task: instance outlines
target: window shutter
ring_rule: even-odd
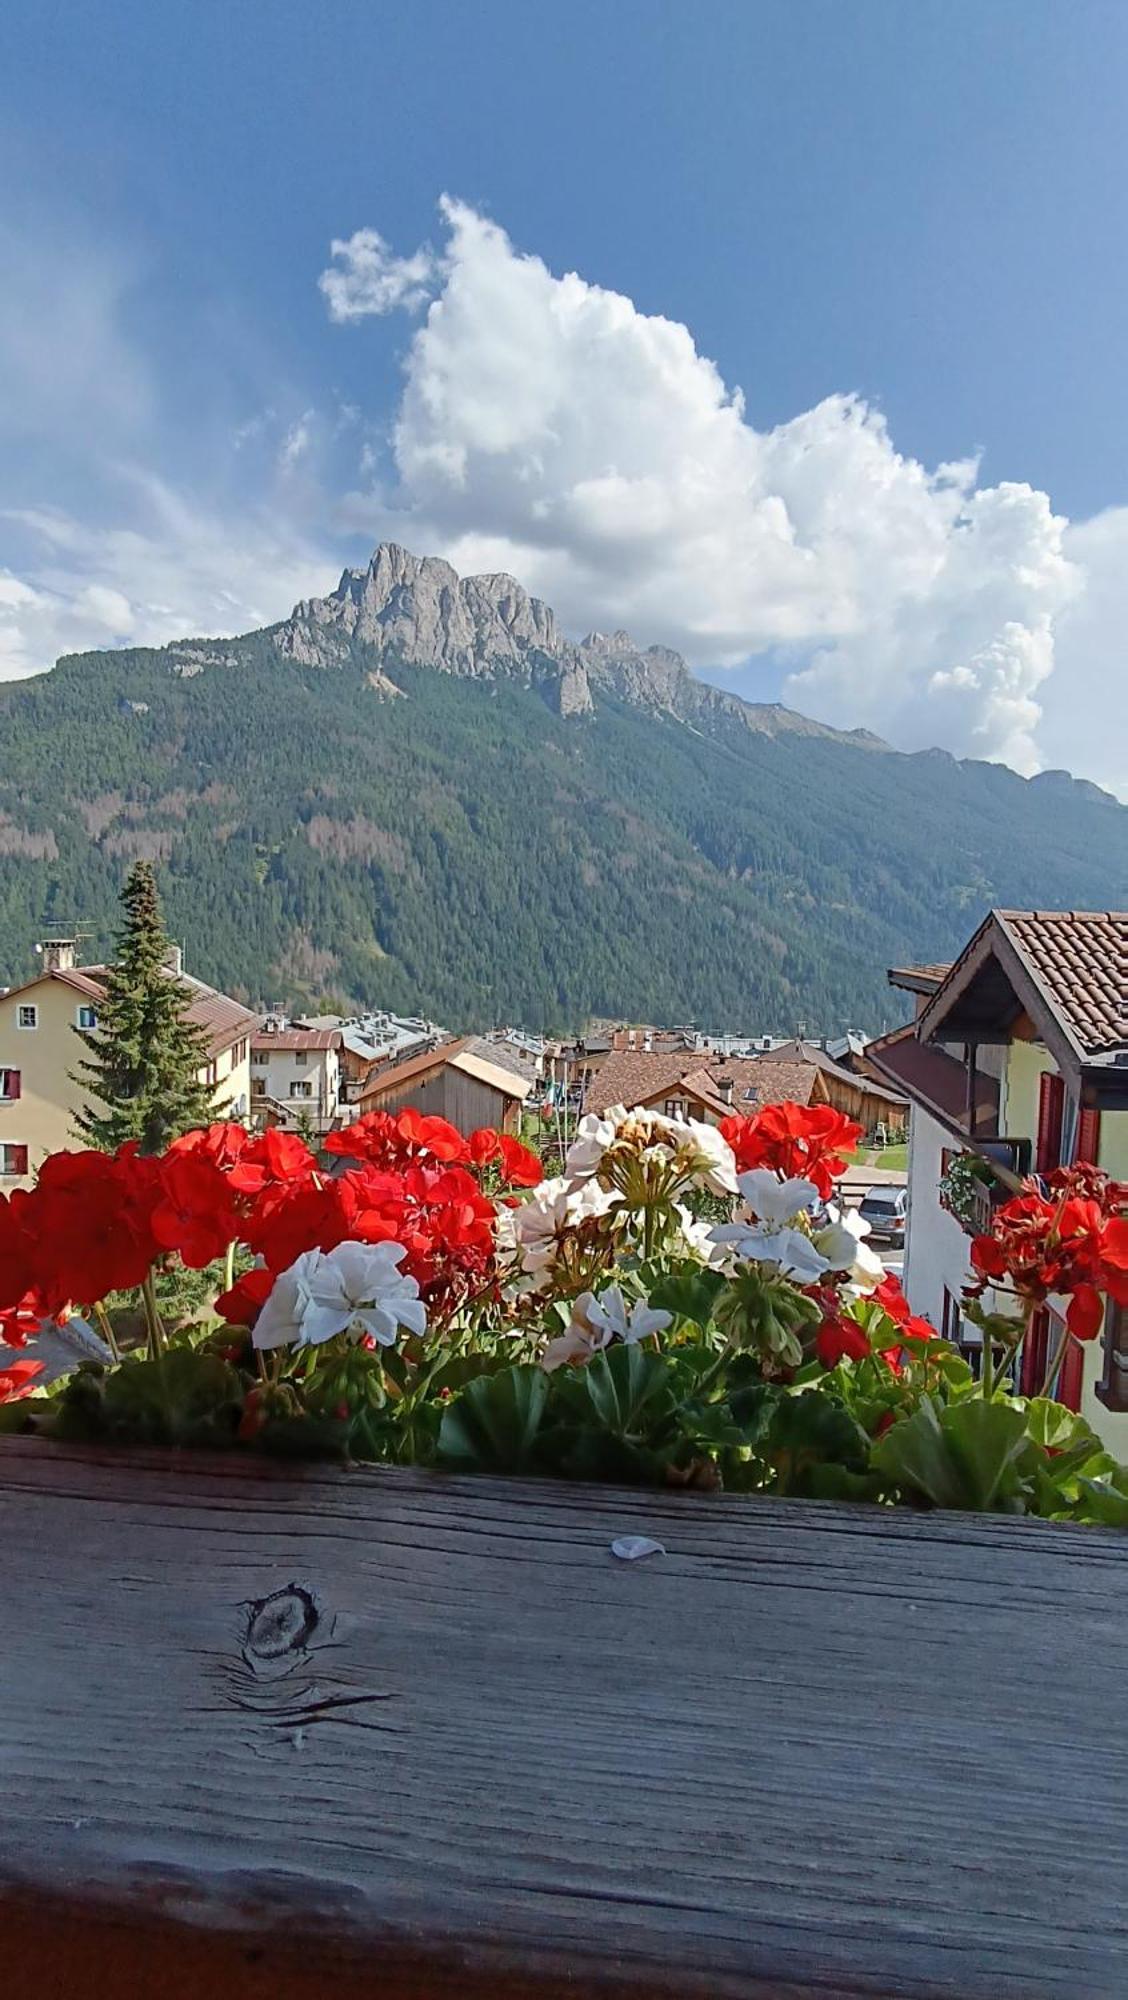
[[[1100,1110],[1094,1107],[1082,1107],[1079,1116],[1075,1152],[1075,1161],[1097,1164],[1100,1144]]]
[[[1040,1087],[1036,1163],[1036,1171],[1044,1175],[1059,1166],[1064,1103],[1064,1081],[1056,1072],[1046,1072],[1041,1076]]]
[[[11,1098],[15,1100],[19,1099],[21,1095],[21,1071],[12,1069],[8,1074],[8,1091]]]
[[[1019,1393],[1027,1397],[1039,1395],[1048,1362],[1049,1312],[1042,1306],[1032,1315],[1023,1344]]]

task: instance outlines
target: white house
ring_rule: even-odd
[[[250,1062],[251,1110],[257,1124],[291,1126],[308,1125],[322,1135],[342,1120],[341,1030],[336,1029],[293,1027],[280,1014],[267,1015],[252,1040]]]
[[[960,1322],[959,1293],[969,1274],[970,1237],[989,1227],[992,1208],[1018,1190],[1024,1175],[1045,1175],[1060,1165],[1091,1161],[1122,1181],[1128,1174],[1128,912],[991,911],[953,965],[893,968],[889,982],[917,997],[915,1022],[868,1045],[869,1058],[911,1101],[908,1215],[904,1283],[913,1308],[968,1348],[979,1343]],[[1119,1454],[1128,1448],[1128,1314],[1111,1308],[1102,1341],[1068,1344],[1054,1387],[1057,1397],[1085,1415]],[[1062,1325],[1048,1306],[1037,1314],[1023,1351],[1021,1390],[1036,1394],[1057,1344]],[[952,1210],[948,1171],[958,1158],[973,1163],[977,1175],[962,1222]]]

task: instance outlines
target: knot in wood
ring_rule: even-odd
[[[313,1592],[302,1586],[291,1584],[249,1605],[243,1651],[249,1663],[274,1664],[287,1656],[303,1654],[319,1622],[320,1614]]]

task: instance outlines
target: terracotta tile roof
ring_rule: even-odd
[[[1053,1010],[1084,1055],[1098,1055],[1113,1049],[1128,1047],[1128,912],[998,911],[995,915]]]
[[[259,1030],[252,1038],[252,1048],[257,1051],[277,1050],[289,1053],[298,1051],[323,1052],[338,1048],[341,1043],[341,1032],[337,1030],[289,1028],[270,1031]]]
[[[889,968],[886,975],[889,984],[908,991],[925,994],[935,992],[951,970],[951,962],[894,967]]]
[[[632,1051],[611,1052],[592,1080],[585,1097],[584,1111],[601,1112],[611,1105],[624,1104],[629,1108],[650,1101],[661,1092],[678,1083],[690,1071],[701,1067],[700,1058],[684,1050],[663,1053]]]
[[[694,1089],[711,1089],[721,1116],[733,1111],[749,1114],[760,1104],[792,1100],[806,1105],[814,1093],[824,1097],[818,1069],[808,1062],[777,1063],[770,1058],[710,1058],[683,1049],[679,1052],[625,1052],[611,1054],[589,1086],[584,1105],[585,1111],[601,1112],[613,1104],[653,1104],[658,1097],[676,1094],[677,1085],[693,1081]],[[731,1104],[717,1086],[725,1077],[733,1082]]]
[[[188,974],[180,974],[180,982],[189,994],[188,1018],[206,1033],[209,1043],[209,1053],[213,1058],[224,1052],[240,1039],[249,1038],[258,1027],[260,1017],[229,996],[220,992]],[[96,999],[102,996],[108,968],[104,966],[90,966],[53,974],[71,984],[84,981],[82,989]]]

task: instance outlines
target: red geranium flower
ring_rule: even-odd
[[[834,1181],[848,1165],[844,1155],[853,1149],[862,1134],[862,1127],[830,1106],[802,1106],[792,1101],[767,1105],[752,1116],[734,1115],[722,1121],[719,1130],[732,1148],[739,1173],[763,1166],[774,1170],[784,1179],[795,1177],[811,1179],[823,1200],[830,1196]]]
[[[223,1173],[208,1151],[200,1149],[171,1153],[159,1162],[159,1195],[151,1217],[153,1236],[164,1248],[178,1251],[185,1265],[199,1269],[223,1255],[239,1231],[239,1219],[229,1185],[229,1176]]]
[[[239,1277],[231,1288],[215,1299],[215,1310],[227,1324],[250,1327],[273,1287],[276,1275],[267,1268],[255,1268]]]
[[[537,1154],[509,1135],[503,1133],[498,1135],[502,1178],[507,1184],[523,1187],[537,1186],[544,1178],[543,1166]]]
[[[44,1363],[30,1359],[22,1359],[7,1365],[0,1373],[0,1404],[20,1398],[30,1393],[35,1378],[44,1371]]]
[[[228,1171],[236,1165],[251,1142],[251,1136],[241,1125],[228,1121],[218,1121],[205,1128],[195,1129],[173,1140],[167,1150],[169,1156],[185,1153],[206,1155],[221,1169]]]
[[[310,1150],[299,1136],[271,1127],[247,1143],[231,1171],[231,1186],[239,1192],[257,1196],[267,1187],[287,1185],[307,1179],[315,1173],[316,1162]]]

